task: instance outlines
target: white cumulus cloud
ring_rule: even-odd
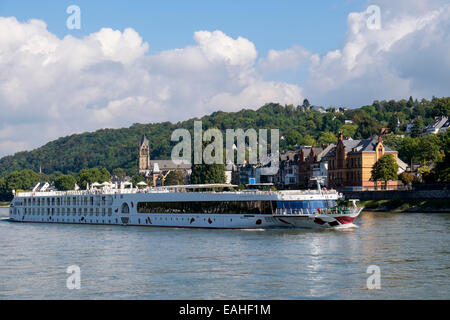
[[[301,90],[292,84],[267,82],[256,71],[255,64],[258,54],[253,42],[241,37],[234,39],[219,31],[199,31],[194,34],[194,45],[179,49],[165,51],[149,56],[149,46],[135,30],[129,28],[121,31],[104,28],[81,39],[69,35],[61,39],[49,32],[44,21],[34,20],[23,23],[11,18],[0,18],[0,103],[2,117],[0,121],[0,156],[22,150],[32,148],[63,135],[106,127],[117,127],[128,126],[135,122],[146,123],[167,120],[181,120],[222,109],[227,110],[238,110],[244,107],[256,108],[266,102],[275,101],[295,102],[301,100]]]
[[[450,5],[445,0],[372,0],[367,5],[379,5],[381,15],[381,28],[375,31],[367,27],[368,14],[364,11],[350,13],[347,18],[347,32],[341,46],[323,54],[312,53],[300,43],[289,48],[268,51],[267,55],[259,57],[257,49],[251,40],[240,37],[233,38],[221,31],[198,31],[193,34],[193,45],[151,54],[150,47],[135,30],[129,28],[122,31],[105,28],[81,38],[68,35],[61,39],[48,31],[45,22],[38,20],[20,22],[14,17],[0,19],[0,156],[35,147],[64,135],[107,127],[124,127],[136,122],[146,123],[169,120],[176,121],[206,114],[217,110],[234,111],[244,108],[256,108],[268,102],[299,104],[306,96],[313,104],[358,106],[370,103],[376,99],[392,99],[407,98],[411,95],[417,98],[448,95],[450,90]],[[297,69],[306,64],[309,73],[303,85],[278,81],[267,81],[268,75]]]

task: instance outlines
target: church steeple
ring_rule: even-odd
[[[144,134],[141,139],[140,143],[139,154],[139,173],[145,173],[150,170],[150,148],[149,141],[146,136],[145,134]]]

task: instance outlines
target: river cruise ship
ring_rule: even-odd
[[[328,228],[352,226],[362,209],[356,206],[356,200],[350,208],[338,207],[337,202],[343,195],[334,190],[317,189],[312,190],[272,191],[253,190],[233,191],[233,186],[220,184],[208,185],[194,185],[148,188],[143,189],[114,185],[105,183],[82,191],[74,191],[24,192],[16,193],[10,207],[10,220],[17,222],[66,224],[88,224],[134,226],[192,228],[247,229],[291,228]]]

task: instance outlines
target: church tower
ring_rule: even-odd
[[[145,134],[144,134],[141,139],[140,143],[139,154],[139,172],[140,174],[144,174],[150,171],[150,152],[149,141],[146,136]]]

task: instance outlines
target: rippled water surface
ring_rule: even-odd
[[[356,222],[358,228],[347,230],[288,230],[252,231],[148,228],[142,227],[32,224],[14,223],[4,220],[0,220],[0,299],[316,299],[450,299],[450,214],[404,214],[363,212]],[[81,269],[81,290],[70,290],[66,288],[67,266],[78,265]],[[377,265],[381,271],[381,290],[368,290],[366,283],[368,276],[367,267]],[[0,207],[0,217],[7,217],[9,209]]]

